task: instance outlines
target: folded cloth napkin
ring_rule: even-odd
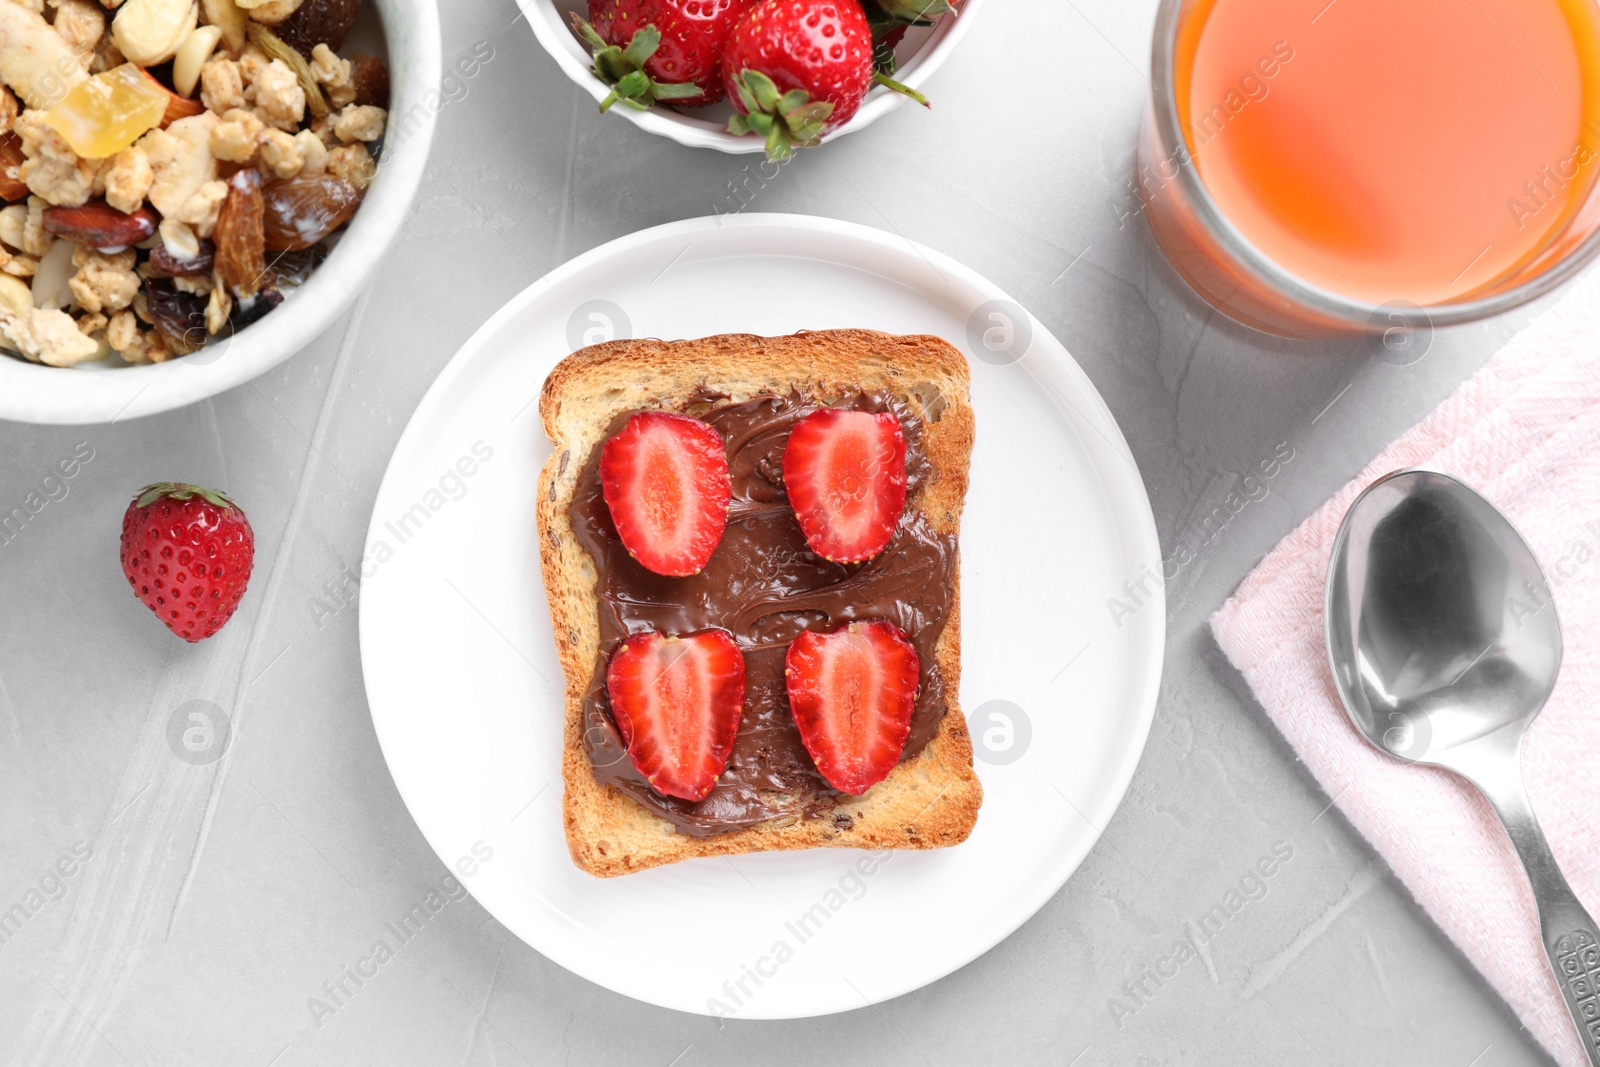
[[[1518,1014],[1527,1028],[1564,1067],[1589,1064],[1544,955],[1533,897],[1515,853],[1491,808],[1473,788],[1441,770],[1404,765],[1372,749],[1348,722],[1334,687],[1324,646],[1324,591],[1331,546],[1343,517],[1361,490],[1387,472],[1418,465],[1458,476],[1505,512],[1536,553],[1550,584],[1563,629],[1565,656],[1556,690],[1526,737],[1522,766],[1530,798],[1566,877],[1591,914],[1600,919],[1600,639],[1600,271],[1591,271],[1551,310],[1535,321],[1419,425],[1400,438],[1270,553],[1211,620],[1214,636],[1271,718],[1354,827],[1373,845],[1418,901]]]

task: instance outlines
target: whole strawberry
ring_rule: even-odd
[[[735,135],[753,131],[766,138],[769,158],[787,159],[794,147],[816,146],[825,130],[843,124],[855,115],[874,78],[874,49],[871,28],[857,0],[762,0],[736,25],[729,38],[723,64],[728,94],[737,112],[728,126]]]
[[[121,543],[121,567],[136,594],[173,633],[192,643],[215,634],[232,616],[246,590],[253,565],[254,534],[243,511],[224,494],[182,483],[159,483],[146,487],[131,501],[124,516]]]
[[[602,112],[619,100],[640,110],[660,101],[683,107],[701,106],[720,100],[724,94],[721,59],[726,40],[735,23],[758,0],[589,0],[589,23],[574,15],[574,26],[594,52],[593,72],[614,90],[601,105]]]

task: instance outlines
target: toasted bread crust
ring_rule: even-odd
[[[678,410],[703,388],[728,395],[735,401],[771,391],[825,397],[859,389],[893,391],[923,420],[923,447],[934,474],[907,506],[920,509],[939,533],[957,534],[966,492],[974,429],[966,359],[944,340],[929,336],[897,336],[862,330],[832,330],[774,338],[726,334],[692,341],[617,341],[585,348],[567,357],[548,375],[540,400],[541,421],[555,448],[539,479],[537,517],[543,575],[567,688],[563,762],[565,832],[574,863],[595,876],[615,876],[695,857],[826,847],[930,849],[960,843],[971,833],[982,798],[964,717],[957,703],[960,666],[959,573],[948,623],[937,645],[936,662],[951,700],[935,736],[918,755],[899,764],[889,777],[861,797],[840,797],[836,809],[851,819],[816,818],[767,823],[703,838],[687,836],[625,794],[597,782],[582,742],[583,704],[600,648],[595,566],[574,535],[567,514],[583,464],[618,414],[645,409]]]

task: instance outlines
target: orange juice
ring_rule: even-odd
[[[1515,275],[1557,242],[1587,200],[1600,168],[1600,7],[1592,0],[1196,0],[1178,31],[1172,74],[1179,123],[1201,180],[1223,213],[1260,252],[1309,283],[1349,298],[1380,304],[1399,300],[1424,306],[1472,297]]]

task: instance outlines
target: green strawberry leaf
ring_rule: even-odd
[[[647,110],[657,102],[687,99],[702,95],[703,89],[691,83],[662,83],[651,78],[642,68],[660,47],[661,35],[656,26],[648,24],[639,28],[625,47],[607,44],[590,23],[574,13],[571,21],[576,32],[590,47],[592,55],[591,73],[613,90],[601,102],[599,109],[603,114],[619,101],[636,110]]]
[[[828,101],[814,101],[806,91],[797,89],[781,94],[769,76],[748,68],[734,77],[734,90],[746,113],[733,115],[727,128],[736,135],[754,133],[764,138],[768,158],[775,161],[788,160],[797,147],[813,147],[819,144],[835,105]]]
[[[214,506],[225,509],[237,509],[238,505],[224,493],[185,483],[164,482],[148,485],[141,490],[135,501],[135,507],[144,508],[163,498],[186,501],[198,496]]]

